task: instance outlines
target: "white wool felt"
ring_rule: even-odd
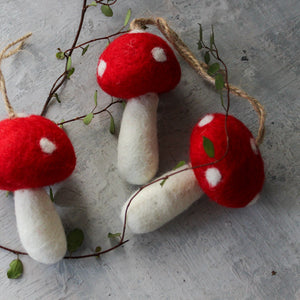
[[[129,33],[145,33],[145,30],[141,29],[136,29],[129,31]]]
[[[47,154],[52,154],[56,149],[56,145],[48,139],[44,137],[42,138],[41,138],[39,143],[42,151]]]
[[[118,167],[120,175],[128,182],[132,184],[144,184],[153,178],[157,171],[158,167],[158,157],[157,124],[156,125],[157,117],[158,96],[154,93],[149,93],[142,96],[128,100],[123,114],[118,143]]]
[[[202,118],[198,124],[199,127],[202,127],[210,123],[214,118],[215,117],[211,114],[209,114]]]
[[[18,231],[19,233],[20,239],[25,249],[32,258],[41,263],[48,264],[52,264],[57,262],[64,257],[67,247],[65,232],[59,216],[56,211],[52,202],[44,189],[28,189],[26,190],[19,190],[14,192],[15,204],[15,211]]]
[[[209,167],[205,172],[205,175],[206,179],[210,186],[210,187],[214,187],[221,181],[222,177],[221,173],[220,172],[217,168],[213,167]]]
[[[195,177],[193,170],[187,170],[172,176],[166,180],[163,186],[160,185],[161,181],[159,181],[143,189],[132,201],[129,207],[127,215],[127,224],[131,231],[138,234],[150,232],[157,229],[174,218],[189,207],[192,203],[200,198],[203,194],[203,193]],[[129,199],[124,205],[122,209],[121,215],[122,221],[124,218]],[[187,168],[189,165],[185,165],[180,168],[176,169],[176,171]],[[173,171],[162,175],[162,177],[173,172]]]
[[[106,69],[107,65],[105,61],[101,59],[98,67],[98,74],[101,78],[104,73]]]
[[[163,49],[159,47],[156,47],[151,50],[151,51],[153,58],[158,62],[165,62],[167,59],[167,57],[164,50]]]

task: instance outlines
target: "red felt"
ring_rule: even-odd
[[[233,116],[228,116],[227,124],[229,139],[229,150],[225,158],[219,162],[210,166],[202,167],[194,169],[195,176],[204,192],[213,200],[222,205],[229,207],[244,207],[261,191],[264,180],[264,167],[261,155],[257,147],[258,154],[255,154],[250,145],[250,138],[253,138],[252,134],[244,124]],[[192,166],[196,166],[212,162],[222,157],[226,150],[225,115],[221,114],[213,114],[214,118],[210,123],[199,128],[198,123],[194,128],[191,137],[190,157]],[[215,167],[220,171],[222,178],[220,182],[214,187],[210,187],[205,177],[205,171],[210,167]],[[213,143],[215,151],[215,158],[210,158],[206,153],[203,146],[203,136],[211,140]]]
[[[14,191],[19,189],[36,188],[53,184],[63,180],[69,176],[73,171],[76,163],[76,159],[73,147],[65,132],[50,120],[40,116],[33,115],[28,117],[11,119],[0,120],[0,189],[5,190]],[[47,154],[42,151],[39,142],[44,136],[56,145],[56,150],[51,154]]]
[[[103,52],[99,59],[98,66],[101,59],[107,63],[105,73],[100,77],[97,71],[97,80],[101,88],[107,93],[112,96],[124,99],[128,99],[152,92],[159,93],[167,92],[175,87],[179,83],[181,74],[180,66],[175,56],[173,51],[163,39],[155,35],[146,33],[130,33],[122,35],[112,42]],[[167,57],[166,62],[156,62],[150,51],[155,47],[159,47],[163,49]]]

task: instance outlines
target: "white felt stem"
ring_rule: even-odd
[[[59,216],[56,211],[54,206],[48,195],[44,189],[28,189],[26,190],[19,190],[14,192],[15,204],[15,211],[18,231],[19,233],[20,239],[25,249],[32,258],[39,262],[47,264],[52,264],[57,262],[62,259],[66,252],[67,246],[65,232]]]
[[[170,177],[166,180],[163,186],[160,185],[161,181],[159,181],[146,187],[134,198],[129,207],[127,214],[127,224],[133,233],[147,233],[155,230],[174,218],[188,208],[191,204],[202,196],[203,192],[199,186],[194,174],[193,170],[187,170]],[[125,212],[129,199],[122,208],[121,218],[124,219]],[[179,169],[175,170],[186,169],[189,165],[185,165]],[[172,171],[161,176],[162,177],[175,171]]]
[[[130,99],[127,103],[123,114],[120,131],[118,145],[118,168],[121,175],[126,181],[132,184],[144,184],[154,177],[158,168],[158,152],[157,129],[157,114],[158,98],[157,94],[149,93],[139,97]]]

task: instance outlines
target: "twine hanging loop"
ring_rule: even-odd
[[[9,118],[13,118],[16,117],[16,114],[8,98],[5,81],[3,74],[1,70],[1,64],[3,60],[11,56],[20,51],[24,43],[24,41],[32,35],[32,33],[27,33],[27,34],[23,36],[15,41],[7,45],[0,53],[0,91],[2,95]],[[9,49],[18,44],[16,48],[11,50],[7,53],[6,53]]]
[[[135,19],[131,22],[130,27],[131,30],[141,29],[145,29],[147,25],[153,25],[157,27],[165,37],[173,46],[177,51],[202,78],[206,81],[214,85],[215,85],[215,80],[213,76],[208,75],[207,71],[208,67],[206,63],[199,61],[191,51],[179,37],[177,33],[169,26],[165,19],[159,17],[155,18],[141,18]],[[257,113],[259,118],[259,127],[256,139],[256,144],[259,145],[262,143],[264,135],[265,127],[265,119],[266,113],[264,108],[262,104],[255,98],[249,95],[241,89],[233,85],[229,85],[230,91],[233,94],[243,98],[249,101],[252,106]],[[228,88],[226,84],[225,83],[225,88]]]

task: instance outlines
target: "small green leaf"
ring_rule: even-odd
[[[20,277],[23,273],[23,265],[20,259],[16,259],[12,261],[9,266],[10,266],[10,268],[7,272],[7,277],[11,279],[16,279]]]
[[[224,82],[223,75],[219,73],[215,76],[215,86],[217,90],[222,90],[224,86]]]
[[[113,233],[109,232],[108,234],[108,238],[112,239],[113,238],[120,238],[121,234],[122,233]]]
[[[104,15],[108,17],[112,17],[113,16],[113,12],[110,6],[105,4],[101,6],[101,10]]]
[[[227,110],[226,106],[224,104],[223,94],[222,90],[219,91],[220,93],[221,104],[225,111]]]
[[[210,37],[210,49],[213,49],[214,39],[214,34],[212,33]]]
[[[102,248],[99,246],[98,245],[95,249],[95,253],[101,252]]]
[[[95,90],[94,97],[95,107],[97,107],[97,99],[98,95],[97,94],[97,90]]]
[[[81,229],[75,228],[77,229],[72,230],[67,236],[67,248],[70,253],[72,253],[76,251],[82,244],[84,239],[84,235]]]
[[[214,147],[214,146],[211,140],[204,136],[203,137],[203,146],[206,153],[209,157],[213,158],[215,154]]]
[[[167,179],[166,177],[165,179],[163,179],[160,183],[160,184],[162,188],[165,183]]]
[[[87,46],[83,48],[81,56],[82,55],[83,56],[87,51],[89,47],[89,43]]]
[[[209,51],[206,51],[204,57],[205,63],[208,64],[209,64],[210,60],[210,56]]]
[[[220,67],[219,63],[215,63],[211,65],[210,65],[208,69],[207,73],[212,76],[220,69]]]
[[[177,169],[187,163],[184,161],[179,161],[177,165],[172,169],[175,170]]]
[[[93,1],[88,5],[91,6],[97,6],[97,3],[94,1]]]
[[[71,69],[72,65],[72,60],[70,55],[68,58],[66,70],[69,71]]]
[[[59,104],[60,102],[61,104],[61,101],[57,93],[55,93],[54,96]]]
[[[111,134],[115,134],[115,124],[113,116],[110,114],[110,132]]]
[[[53,191],[51,187],[49,187],[49,195],[52,202],[54,202],[54,198]]]
[[[56,53],[56,58],[60,60],[63,60],[65,57],[64,53],[61,51],[60,51]]]
[[[63,119],[61,119],[60,123],[62,123],[66,120]],[[60,124],[59,127],[62,128],[63,128],[63,124]]]
[[[203,40],[203,36],[202,25],[199,23],[198,22],[199,28],[199,40],[197,44],[198,44],[198,50],[201,50],[203,46],[202,44]]]
[[[87,114],[84,118],[83,121],[85,125],[89,125],[91,122],[94,116],[94,114],[92,113]]]
[[[124,28],[128,23],[131,17],[131,9],[130,8],[128,9],[124,22],[124,26],[123,24]]]
[[[199,28],[199,42],[202,42],[203,40],[203,34],[202,25],[199,23],[198,22]]]
[[[67,78],[70,79],[71,75],[74,73],[75,69],[73,66],[68,72],[67,74]]]

